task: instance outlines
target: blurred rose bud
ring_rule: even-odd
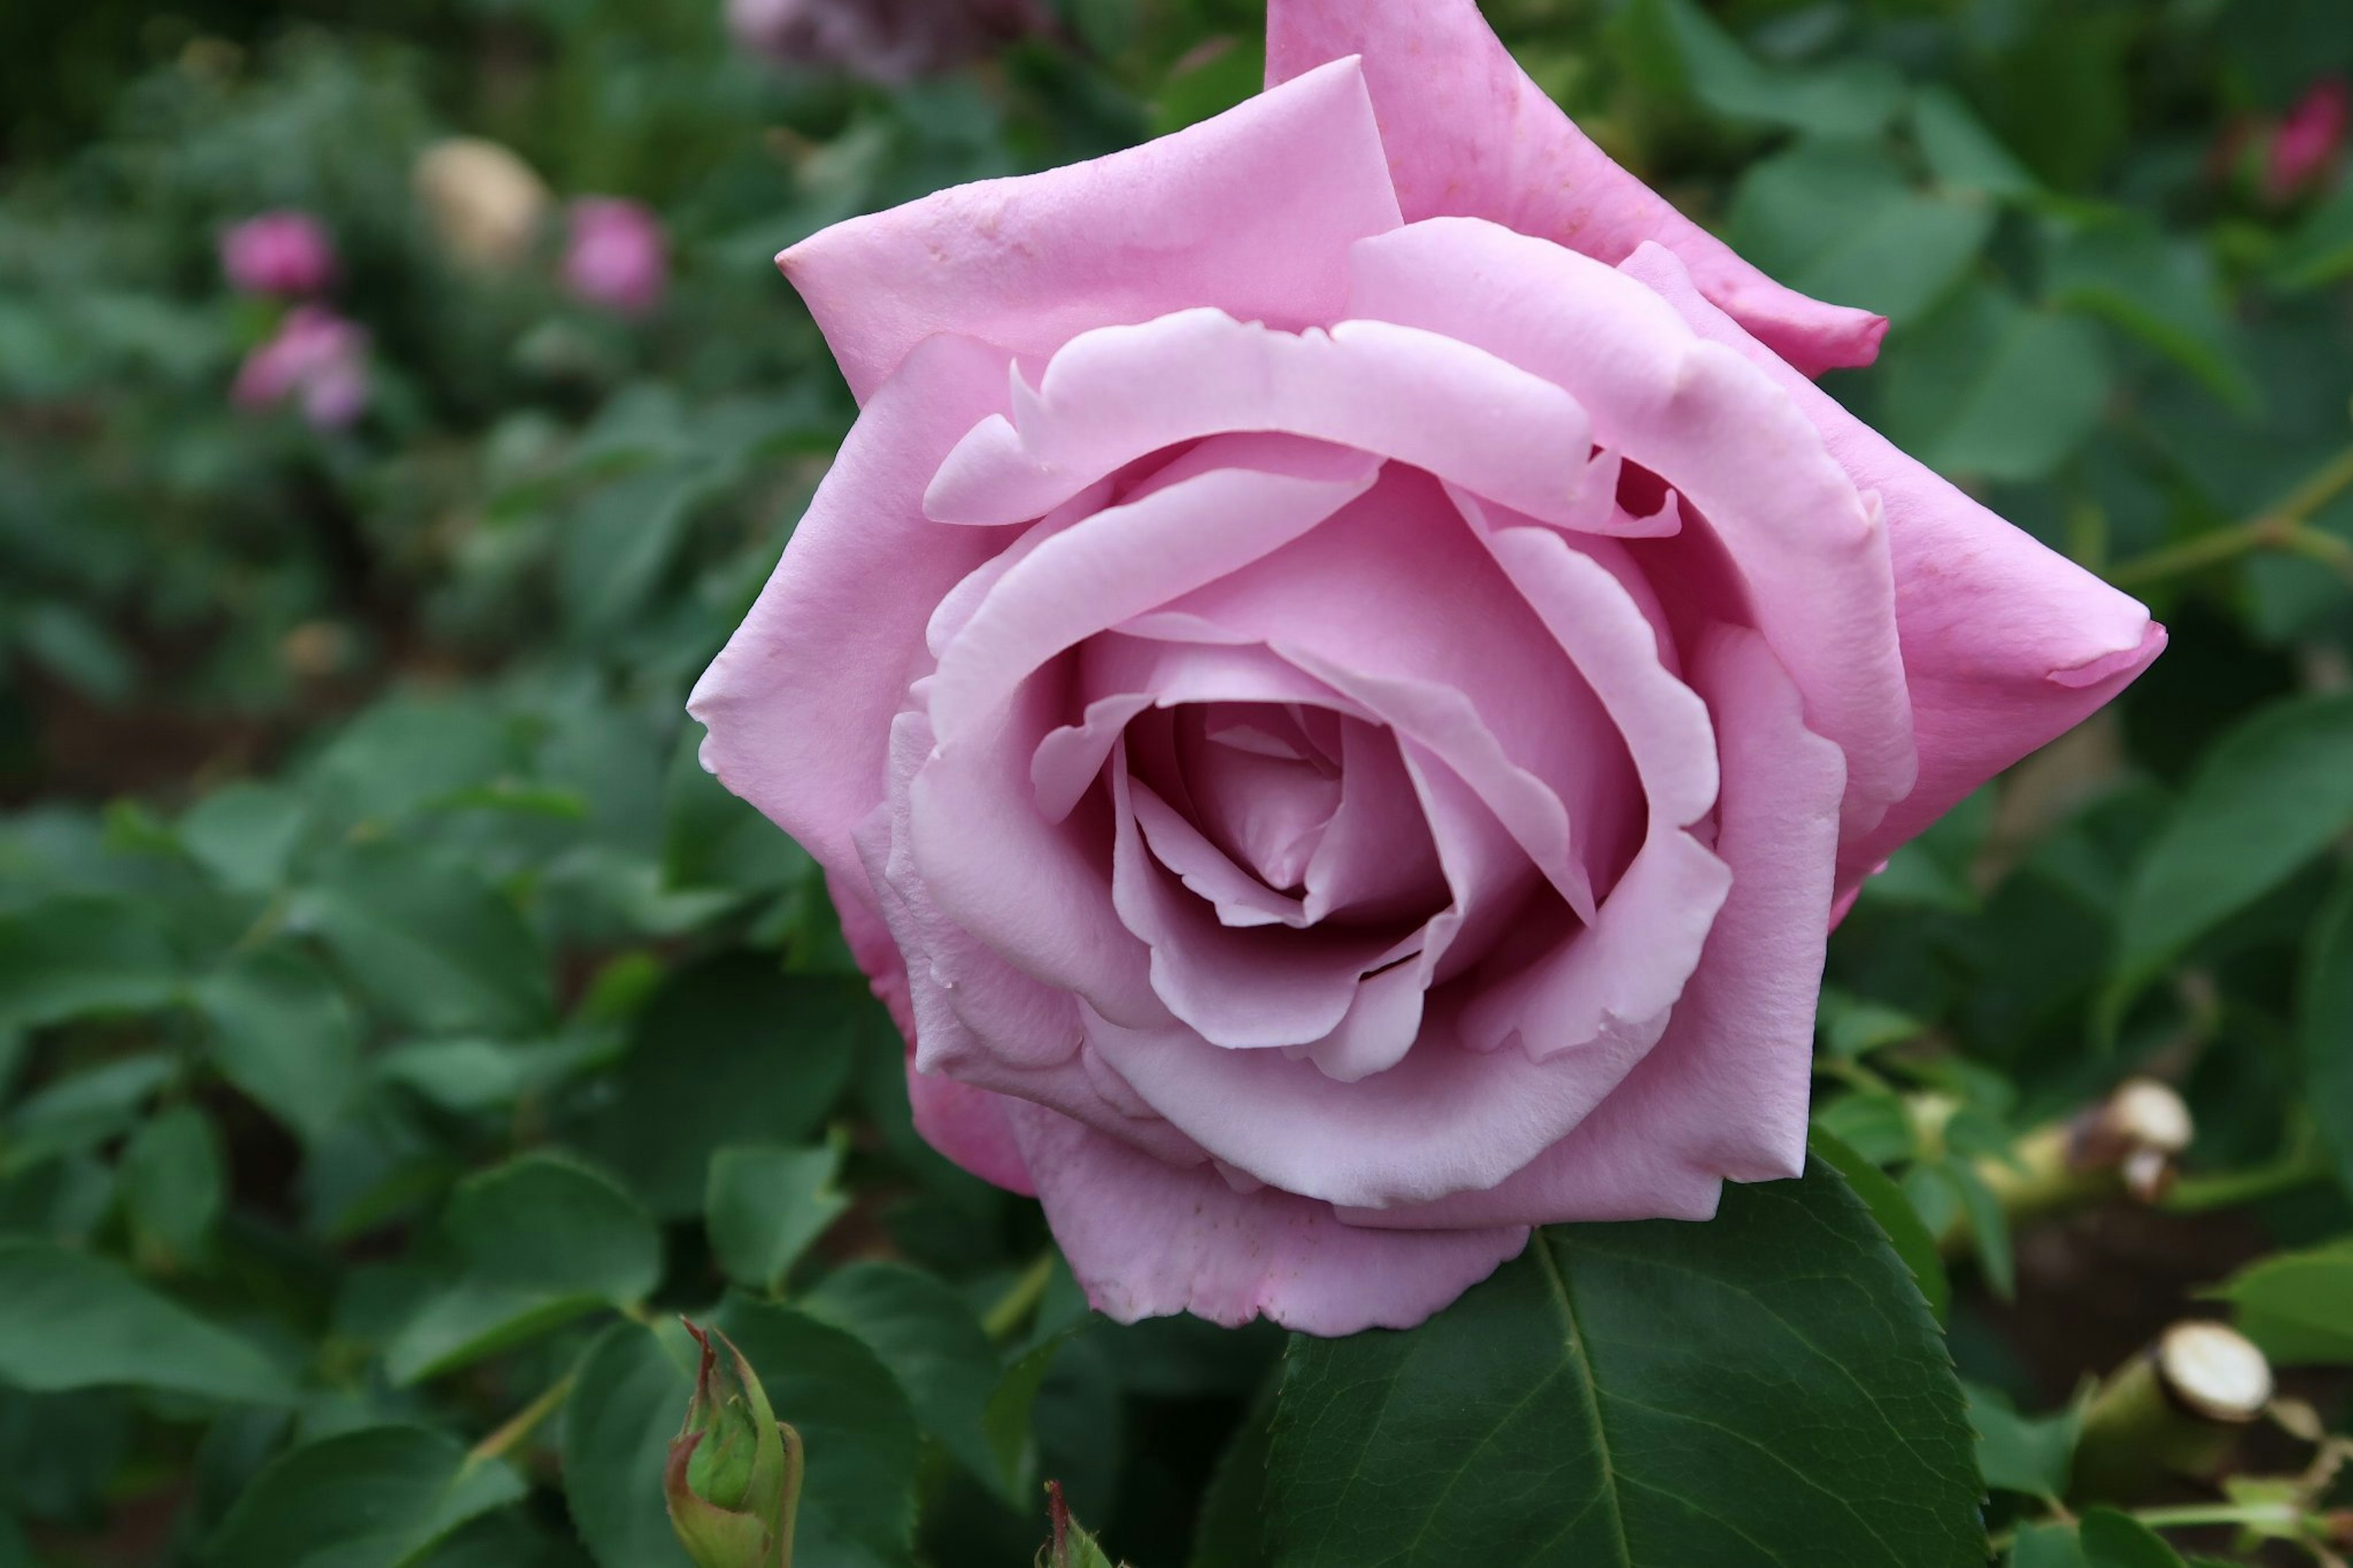
[[[488,271],[512,271],[528,259],[553,201],[545,184],[514,152],[496,142],[477,138],[451,138],[434,143],[421,154],[412,172],[412,185],[439,243],[459,263]]]
[[[223,269],[232,288],[248,294],[299,297],[321,292],[333,279],[336,260],[332,240],[324,226],[309,213],[281,209],[256,216],[225,231],[218,246]]]
[[[777,1420],[754,1370],[731,1341],[687,1323],[702,1352],[697,1381],[684,1425],[670,1449],[665,1474],[665,1498],[674,1531],[698,1568],[790,1568],[794,1526],[802,1473],[802,1447],[797,1432]]]
[[[588,196],[570,204],[569,234],[562,272],[566,289],[580,300],[627,315],[642,315],[659,302],[667,280],[666,242],[659,217],[641,203],[614,197]]]
[[[727,23],[738,43],[782,63],[817,69],[839,70],[882,84],[894,84],[963,62],[998,45],[1046,27],[1050,20],[1036,0],[728,0]]]
[[[2288,202],[2316,190],[2327,181],[2345,142],[2353,115],[2353,94],[2342,78],[2332,78],[2315,83],[2282,120],[2271,142],[2265,174],[2265,189],[2274,201]]]
[[[251,351],[241,366],[231,394],[238,405],[257,409],[295,401],[311,426],[327,430],[348,426],[364,411],[369,400],[366,331],[322,306],[306,303],[290,312],[273,337]]]

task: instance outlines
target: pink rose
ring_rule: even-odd
[[[739,44],[781,62],[818,69],[838,69],[879,83],[894,84],[956,64],[995,46],[1047,26],[1039,0],[727,0],[728,26]]]
[[[248,294],[300,297],[321,292],[332,281],[337,265],[332,243],[322,223],[301,211],[281,210],[262,214],[232,226],[222,235],[218,246],[224,272],[232,288]]]
[[[2265,189],[2274,201],[2288,202],[2324,184],[2343,146],[2353,114],[2353,94],[2343,79],[2330,78],[2316,83],[2282,120],[2271,143],[2265,172]]]
[[[253,349],[241,365],[231,395],[240,406],[259,408],[297,400],[307,421],[316,428],[330,429],[348,426],[364,412],[369,397],[366,331],[322,306],[305,304],[290,310],[273,338]]]
[[[566,288],[582,301],[625,315],[643,315],[659,304],[668,280],[665,239],[659,218],[642,204],[620,198],[588,195],[570,204],[569,234],[562,270]]]
[[[864,409],[754,613],[697,688],[707,764],[822,859],[853,949],[913,1043],[911,1092],[924,1135],[973,1172],[1038,1196],[1078,1278],[1106,1313],[1272,1319],[1319,1334],[1418,1322],[1515,1252],[1541,1222],[1711,1215],[1723,1181],[1792,1176],[1803,1159],[1813,1016],[1827,930],[1865,876],[1976,784],[2100,707],[2156,656],[2165,638],[2140,605],[2015,531],[1849,416],[1800,372],[1869,360],[1884,323],[1778,288],[1607,160],[1519,73],[1469,1],[1273,0],[1268,92],[1216,121],[1083,166],[949,191],[823,232],[784,255]]]

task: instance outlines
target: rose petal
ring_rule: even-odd
[[[982,421],[950,455],[925,497],[928,513],[942,521],[996,525],[1043,515],[1114,470],[1155,451],[1223,431],[1280,431],[1408,462],[1549,521],[1567,521],[1585,468],[1588,422],[1567,392],[1486,352],[1437,334],[1381,321],[1350,321],[1292,335],[1213,310],[1189,310],[1142,324],[1085,331],[1055,353],[1035,393],[1020,383],[1012,389],[1013,416]]]
[[[1299,1331],[1332,1335],[1418,1324],[1522,1249],[1527,1232],[1519,1226],[1411,1233],[1366,1231],[1338,1224],[1328,1206],[1271,1189],[1240,1193],[1207,1164],[1176,1171],[1039,1107],[1011,1103],[1006,1108],[1028,1171],[1037,1184],[1054,1236],[1093,1307],[1120,1321],[1186,1311],[1232,1327],[1261,1315]]]
[[[1007,1099],[955,1079],[917,1072],[911,1056],[907,1068],[908,1092],[913,1124],[927,1143],[965,1170],[1000,1187],[1033,1197],[1038,1190],[1029,1175],[1007,1111]]]
[[[860,415],[754,608],[693,689],[688,710],[709,728],[702,761],[731,791],[751,802],[834,871],[855,872],[859,863],[851,831],[881,801],[890,725],[913,678],[925,668],[924,627],[942,597],[999,547],[1001,541],[987,533],[942,528],[923,518],[919,499],[943,456],[979,417],[1002,406],[1008,359],[999,351],[960,339],[938,337],[915,352]]]
[[[1715,805],[1717,782],[1715,738],[1701,699],[1659,664],[1656,632],[1616,577],[1550,530],[1525,527],[1492,531],[1474,499],[1457,495],[1458,504],[1576,664],[1628,745],[1649,806],[1649,833],[1642,847],[1589,924],[1530,967],[1485,987],[1465,1008],[1463,1032],[1473,1047],[1490,1050],[1514,1041],[1538,1060],[1618,1033],[1646,1046],[1656,1040],[1695,965],[1732,879],[1725,865],[1686,830]]]
[[[1597,148],[1518,67],[1470,0],[1416,0],[1411,5],[1353,0],[1270,0],[1267,80],[1279,84],[1351,55],[1360,56],[1407,221],[1446,215],[1485,218],[1614,264],[1647,240],[1661,243],[1684,260],[1704,293],[1803,373],[1871,363],[1887,323],[1866,310],[1820,303],[1774,282],[1689,220]]]
[[[1723,771],[1717,851],[1734,870],[1732,889],[1714,925],[1704,957],[1658,1046],[1577,1130],[1521,1171],[1486,1191],[1466,1191],[1430,1205],[1345,1212],[1351,1224],[1409,1226],[1664,1217],[1705,1218],[1714,1214],[1721,1179],[1764,1180],[1797,1174],[1802,1166],[1816,997],[1823,960],[1842,764],[1836,748],[1804,729],[1795,687],[1756,634],[1724,627],[1703,643],[1694,657],[1694,682],[1715,712]]]
[[[1754,619],[1805,695],[1809,727],[1840,744],[1849,761],[1847,826],[1860,834],[1914,788],[1916,764],[1885,531],[1785,386],[1724,346],[1702,341],[1666,301],[1626,275],[1576,254],[1474,219],[1430,220],[1356,246],[1350,311],[1419,325],[1479,343],[1566,386],[1592,417],[1598,440],[1662,477],[1704,516],[1745,581]]]
[[[783,253],[777,262],[807,302],[861,404],[920,342],[941,331],[978,337],[1022,354],[1046,355],[1081,331],[1210,304],[1240,319],[1298,327],[1337,320],[1347,242],[1396,226],[1399,220],[1369,101],[1355,61],[1339,61],[1208,121],[1124,152],[1042,174],[955,187],[880,214],[837,224]]]
[[[1892,445],[1818,389],[1779,367],[1736,323],[1700,298],[1672,256],[1646,247],[1623,268],[1672,303],[1700,333],[1740,351],[1783,383],[1857,485],[1877,490],[1885,511],[1896,586],[1896,615],[1920,756],[1918,785],[1868,834],[1851,837],[1841,852],[1841,887],[1851,889],[1891,854],[1988,778],[2083,721],[2126,687],[2164,648],[2165,634],[2139,604],[2008,523]]]

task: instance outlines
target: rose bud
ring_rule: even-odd
[[[350,425],[364,412],[370,398],[366,331],[322,306],[307,304],[290,310],[273,337],[250,352],[240,367],[230,395],[242,407],[261,408],[296,401],[308,423],[319,429],[335,429]]]
[[[729,31],[740,45],[783,64],[820,70],[838,70],[887,86],[959,64],[1001,44],[1047,26],[1049,19],[1036,0],[727,0]]]
[[[907,1037],[916,1126],[967,1170],[1037,1196],[1092,1304],[1121,1321],[1179,1311],[1332,1335],[1420,1322],[1556,1222],[1709,1217],[1724,1184],[1799,1174],[1826,935],[1869,875],[1972,789],[2113,699],[2164,646],[2145,607],[2009,524],[1864,426],[1806,377],[1873,358],[1884,321],[1776,285],[1611,162],[1523,74],[1469,0],[1272,0],[1267,92],[1219,117],[1090,163],[950,190],[819,232],[783,256],[862,410],[755,606],[694,690],[707,764],[822,862],[851,950]]]
[[[2265,171],[2265,191],[2275,202],[2286,203],[2318,190],[2325,184],[2343,147],[2353,113],[2353,95],[2343,78],[2330,78],[2314,84],[2282,120],[2272,139]]]
[[[1071,1513],[1058,1481],[1047,1481],[1050,1538],[1047,1546],[1039,1554],[1040,1568],[1114,1568],[1092,1535],[1078,1525]]]
[[[802,1446],[797,1431],[776,1419],[756,1374],[741,1352],[721,1333],[707,1333],[691,1322],[686,1325],[702,1350],[697,1382],[683,1426],[670,1449],[665,1473],[665,1497],[675,1532],[699,1568],[790,1568],[792,1541],[802,1474]],[[714,1336],[725,1352],[723,1359],[712,1343]]]
[[[221,236],[219,249],[223,270],[231,287],[245,294],[299,298],[322,291],[332,282],[337,267],[332,243],[323,225],[310,213],[284,210],[262,214],[232,226]]]
[[[515,153],[499,143],[478,138],[449,138],[435,143],[421,153],[412,171],[412,187],[440,245],[459,264],[487,272],[511,271],[529,258],[553,201],[540,177]]]
[[[561,270],[567,289],[582,301],[626,315],[643,315],[659,302],[668,278],[664,234],[659,218],[643,204],[617,198],[593,196],[576,199],[569,208],[569,238]]]

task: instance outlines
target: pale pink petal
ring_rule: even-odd
[[[1647,240],[1661,243],[1683,258],[1704,292],[1803,373],[1870,363],[1887,324],[1872,312],[1818,302],[1774,282],[1682,215],[1595,146],[1516,65],[1471,0],[1270,0],[1267,80],[1278,84],[1350,55],[1360,56],[1406,220],[1444,216],[1479,216],[1614,264]]]
[[[1324,521],[1373,484],[1377,459],[1325,447],[1314,478],[1238,468],[1212,468],[1078,522],[1042,542],[998,580],[942,655],[930,704],[943,749],[995,722],[997,710],[1041,663],[1084,639],[1267,555]]]
[[[2164,648],[2165,634],[2141,605],[2003,521],[1895,447],[1810,384],[1787,372],[1733,321],[1698,296],[1672,257],[1651,247],[1630,259],[1624,268],[1669,301],[1704,335],[1732,346],[1780,379],[1857,485],[1876,491],[1883,507],[1895,580],[1896,616],[1920,758],[1918,785],[1870,833],[1850,837],[1841,851],[1841,885],[1849,889],[1985,780],[2079,722],[2119,694]]]
[[[1524,527],[1491,531],[1475,500],[1458,496],[1459,504],[1596,692],[1630,752],[1649,807],[1648,838],[1587,928],[1523,971],[1487,984],[1465,1007],[1465,1038],[1481,1049],[1521,1047],[1539,1059],[1612,1035],[1647,1046],[1656,1040],[1695,965],[1733,877],[1720,858],[1686,830],[1715,805],[1717,782],[1715,739],[1704,704],[1659,663],[1655,630],[1615,576],[1551,530]]]
[[[1343,753],[1340,805],[1323,834],[1305,869],[1303,915],[1312,921],[1337,915],[1361,921],[1416,916],[1443,906],[1449,899],[1445,874],[1415,786],[1392,734],[1361,721],[1348,721],[1341,728]]]
[[[1302,899],[1276,891],[1236,862],[1190,822],[1140,781],[1130,781],[1131,806],[1150,854],[1195,897],[1209,904],[1220,923],[1240,929],[1281,924],[1297,928],[1310,923]]]
[[[1205,622],[1235,637],[1261,643],[1409,738],[1430,748],[1479,791],[1573,907],[1590,912],[1595,896],[1593,847],[1615,843],[1635,805],[1625,752],[1593,695],[1537,617],[1477,542],[1435,479],[1393,464],[1367,494],[1298,540],[1123,628],[1134,632]]]
[[[917,1072],[911,1057],[907,1070],[909,1098],[915,1129],[932,1147],[974,1175],[1018,1194],[1035,1196],[1037,1190],[1027,1171],[1007,1112],[1009,1102],[1001,1096],[951,1079]]]
[[[1013,1131],[1058,1242],[1093,1307],[1121,1322],[1186,1311],[1232,1327],[1261,1315],[1301,1332],[1339,1336],[1377,1327],[1409,1328],[1447,1304],[1523,1248],[1527,1232],[1519,1226],[1409,1233],[1369,1231],[1338,1224],[1328,1205],[1269,1189],[1240,1193],[1208,1165],[1174,1170],[1039,1106],[1008,1105]]]
[[[1143,321],[1187,307],[1214,306],[1235,317],[1293,329],[1337,320],[1345,289],[1345,252],[1349,241],[1397,226],[1398,210],[1363,79],[1354,61],[1339,61],[1197,126],[1086,163],[946,190],[895,209],[833,226],[782,254],[778,263],[807,300],[854,393],[862,403],[922,340],[943,331],[978,337],[1024,354],[1047,355],[1078,332],[1110,323]]]
[[[1482,350],[1435,334],[1381,321],[1348,321],[1293,335],[1212,310],[1190,310],[1139,325],[1103,328],[1078,336],[1054,354],[1035,393],[1017,385],[1012,417],[983,421],[949,457],[925,498],[930,514],[944,521],[997,525],[1043,515],[1127,463],[1182,442],[1226,431],[1282,431],[1404,461],[1548,521],[1567,522],[1586,466],[1588,422],[1567,392]]]
[[[1823,959],[1843,766],[1836,748],[1804,729],[1795,688],[1755,633],[1722,628],[1694,651],[1694,682],[1715,713],[1723,771],[1717,851],[1734,870],[1731,891],[1715,921],[1704,957],[1658,1046],[1577,1129],[1520,1172],[1485,1191],[1465,1191],[1431,1205],[1346,1212],[1350,1223],[1389,1227],[1712,1215],[1722,1178],[1752,1182],[1798,1174],[1803,1160],[1816,997]]]
[[[1208,904],[1183,889],[1149,853],[1135,823],[1124,757],[1114,753],[1112,774],[1116,818],[1113,896],[1120,920],[1151,949],[1151,978],[1155,992],[1176,1018],[1215,1047],[1246,1049],[1312,1044],[1338,1027],[1355,998],[1358,981],[1367,971],[1403,955],[1395,933],[1268,928],[1236,930],[1219,921]]]
[[[1350,311],[1419,325],[1475,342],[1566,386],[1593,419],[1597,440],[1661,477],[1703,515],[1746,583],[1751,616],[1805,695],[1809,726],[1841,745],[1849,761],[1849,831],[1862,832],[1912,790],[1916,770],[1905,668],[1898,648],[1887,532],[1788,390],[1737,353],[1701,339],[1668,302],[1631,278],[1591,259],[1479,220],[1443,217],[1357,244]],[[1780,381],[1806,385],[1785,368]]]
[[[694,689],[688,710],[709,728],[702,761],[728,788],[762,810],[833,871],[857,867],[852,830],[881,800],[892,718],[902,705],[909,682],[927,666],[924,626],[944,595],[1000,547],[1001,540],[986,531],[942,528],[923,517],[920,497],[942,458],[976,420],[1003,407],[1008,360],[1003,353],[967,341],[940,337],[915,353],[854,426],[754,607]]]

